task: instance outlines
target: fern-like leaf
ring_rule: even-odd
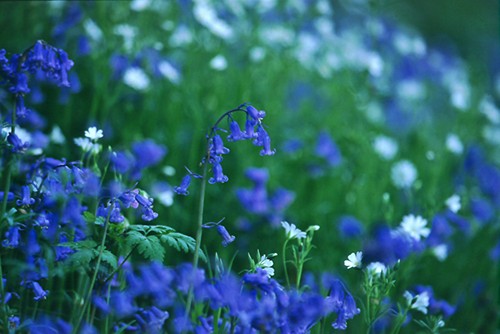
[[[194,253],[196,246],[196,241],[192,237],[176,232],[171,232],[173,233],[164,234],[160,236],[161,241],[166,243],[177,250],[187,253],[189,252]],[[199,249],[199,255],[202,260],[206,262],[206,257],[204,253]]]

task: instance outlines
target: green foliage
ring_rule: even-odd
[[[173,228],[162,225],[131,225],[125,233],[124,252],[127,254],[137,248],[138,251],[145,259],[163,261],[165,254],[165,250],[164,245],[169,246],[180,252],[191,253],[195,252],[195,240],[191,237],[175,231]],[[200,249],[199,255],[206,262],[206,257]]]
[[[85,241],[73,242],[69,242],[61,243],[57,246],[73,248],[76,252],[70,255],[66,261],[66,262],[73,270],[82,267],[88,270],[91,266],[93,261],[97,259],[99,255],[100,249],[95,241],[91,240],[83,240]],[[106,249],[102,250],[102,261],[107,264],[113,270],[117,268],[118,264],[117,257],[113,253]]]

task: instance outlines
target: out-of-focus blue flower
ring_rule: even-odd
[[[143,141],[134,143],[132,146],[132,151],[136,160],[136,168],[143,169],[154,165],[158,163],[163,159],[167,152],[166,147],[157,144],[152,140],[148,139]]]
[[[218,233],[222,238],[223,239],[222,244],[225,247],[231,243],[235,240],[235,236],[230,235],[226,228],[224,226],[219,224],[216,227]]]
[[[142,310],[135,314],[135,317],[141,329],[145,333],[149,333],[153,334],[158,333],[162,333],[163,325],[165,321],[169,317],[169,313],[161,310],[154,306],[149,310]]]
[[[362,223],[353,216],[346,215],[341,217],[338,224],[338,228],[343,238],[356,238],[362,235],[364,231],[364,227]]]
[[[29,323],[28,328],[31,334],[46,334],[50,333],[65,334],[72,334],[72,325],[65,321],[59,318],[54,319],[44,316],[43,317],[36,319],[36,321]]]
[[[20,240],[20,230],[18,226],[14,225],[15,226],[10,226],[6,233],[5,234],[5,238],[2,243],[3,248],[4,247],[11,248],[16,248],[19,246]]]
[[[480,222],[485,223],[489,221],[494,217],[495,211],[493,207],[490,202],[484,199],[480,198],[473,198],[470,203],[471,211],[475,218],[479,220]]]
[[[329,166],[334,167],[339,165],[342,161],[342,157],[340,151],[335,143],[331,137],[327,132],[323,131],[318,135],[316,147],[316,153],[319,157],[323,158],[328,162]]]
[[[8,136],[7,139],[8,143],[12,146],[11,147],[12,152],[16,153],[20,153],[24,151],[29,147],[30,143],[28,142],[23,142],[16,134],[11,132]]]
[[[448,318],[454,314],[456,310],[456,307],[451,305],[447,301],[443,300],[439,300],[435,298],[433,288],[430,286],[419,285],[415,287],[415,291],[419,294],[426,292],[429,298],[429,302],[428,309],[429,313],[434,314],[440,314],[447,318]]]
[[[19,327],[20,323],[20,318],[17,316],[10,316],[8,319],[9,323],[8,325],[9,331],[15,331],[15,329]]]
[[[174,191],[179,195],[188,195],[189,193],[188,188],[190,184],[191,180],[191,176],[192,175],[188,174],[183,177],[183,178],[180,185],[175,187],[174,186]]]

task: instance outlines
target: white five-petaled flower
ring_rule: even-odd
[[[405,291],[404,296],[406,298],[407,302],[411,309],[415,309],[425,314],[427,314],[427,308],[429,305],[429,296],[427,292],[425,291],[417,295],[412,295],[409,291]]]
[[[285,230],[287,239],[292,239],[296,238],[297,239],[301,239],[306,237],[306,233],[297,228],[295,224],[291,224],[291,225],[287,222],[282,220],[281,224],[282,226]]]
[[[348,268],[346,269],[356,268],[360,268],[362,263],[362,253],[360,250],[359,252],[353,253],[352,253],[348,256],[347,260],[344,261],[344,265]]]
[[[275,272],[274,268],[272,268],[274,262],[265,255],[262,255],[260,261],[255,265],[258,267],[259,267],[265,271],[269,277],[273,276]]]
[[[409,188],[413,185],[417,178],[418,174],[417,170],[411,162],[406,160],[402,160],[393,165],[391,172],[391,178],[394,184],[398,188]]]
[[[384,274],[387,272],[387,268],[383,263],[379,262],[372,262],[366,267],[370,276],[381,276],[379,275]]]
[[[416,216],[412,214],[409,215],[404,216],[402,221],[400,225],[401,230],[408,235],[419,242],[422,237],[427,237],[430,233],[430,229],[426,227],[428,221],[420,216]]]
[[[95,128],[97,127],[89,127],[88,130],[85,131],[85,137],[89,138],[91,140],[95,141],[103,137],[103,131],[100,129]]]

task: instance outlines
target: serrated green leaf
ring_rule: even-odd
[[[76,252],[72,254],[66,259],[66,263],[70,265],[70,266],[81,267],[88,267],[93,258],[96,256],[95,251],[94,249],[81,249]]]
[[[138,249],[139,253],[143,255],[145,258],[153,260],[163,261],[164,257],[164,249],[160,242],[159,238],[155,236],[148,236],[145,240],[138,245]]]
[[[77,250],[88,249],[93,249],[97,247],[97,243],[95,241],[91,240],[81,240],[83,241],[73,242],[74,241],[68,242],[64,242],[57,245],[57,246],[66,247]]]
[[[107,250],[104,250],[102,254],[102,261],[108,264],[109,264],[112,269],[116,269],[118,265],[118,261],[116,256],[114,254]]]
[[[196,246],[196,241],[192,237],[176,232],[171,232],[173,233],[164,234],[160,236],[161,241],[166,243],[177,250],[187,253],[189,252],[194,253]],[[204,253],[199,249],[199,255],[202,260],[206,262],[206,257]]]
[[[88,211],[85,211],[83,214],[84,218],[87,223],[93,223],[96,219],[95,215]]]

